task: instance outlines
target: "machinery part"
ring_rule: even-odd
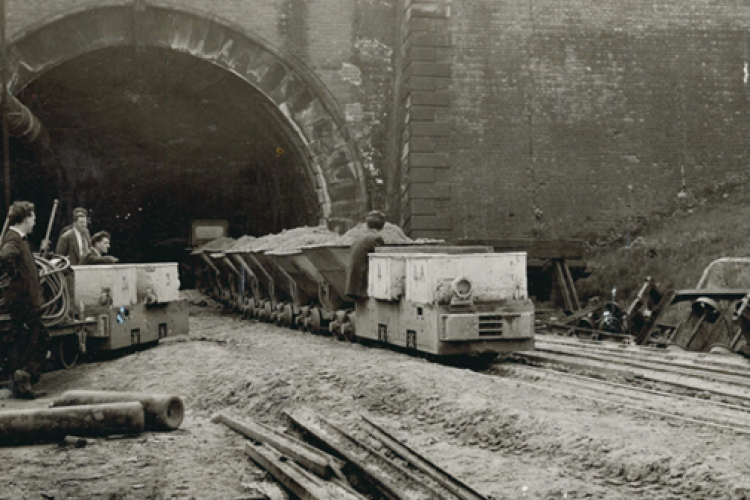
[[[451,283],[451,290],[455,296],[461,299],[466,300],[470,298],[473,291],[473,287],[471,281],[464,277],[459,277],[454,279]]]
[[[342,340],[354,341],[355,337],[352,336],[353,330],[351,326],[351,320],[349,317],[350,310],[337,310],[334,314],[333,320],[329,323],[329,332],[339,340],[344,341]]]
[[[691,308],[694,314],[699,317],[703,317],[706,322],[711,323],[715,323],[721,315],[720,305],[715,300],[705,297],[700,297],[691,304]]]
[[[66,435],[84,436],[103,436],[113,434],[130,434],[143,432],[145,428],[145,419],[143,406],[137,402],[122,402],[96,405],[21,410],[0,412],[0,445],[15,445],[62,440]]]
[[[122,403],[135,402],[140,403],[145,414],[145,424],[147,429],[168,431],[178,429],[184,418],[184,405],[181,398],[169,395],[128,392],[73,390],[67,391],[54,401],[53,407],[83,406],[113,403]]]
[[[52,340],[52,349],[54,364],[61,369],[69,369],[75,367],[81,354],[80,341],[79,337],[76,335],[67,335],[62,337]]]
[[[300,312],[295,319],[295,322],[298,328],[303,331],[307,331],[306,319],[309,315],[310,307],[308,306],[303,306],[300,310]]]
[[[595,340],[599,340],[599,335],[593,332],[598,328],[593,318],[588,316],[579,319],[576,324],[576,327],[583,330],[572,330],[572,334],[580,338]]]
[[[356,313],[353,311],[347,311],[344,321],[341,325],[340,328],[343,338],[350,342],[357,342],[356,327]]]

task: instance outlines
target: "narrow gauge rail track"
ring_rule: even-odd
[[[595,404],[603,404],[652,415],[679,424],[701,425],[743,434],[750,434],[750,394],[747,389],[750,384],[750,361],[734,356],[669,351],[653,348],[623,345],[610,342],[582,341],[537,335],[535,351],[515,353],[511,358],[521,363],[495,363],[487,370],[488,374],[512,377],[512,381],[565,397],[586,400]]]
[[[368,420],[364,420],[362,426],[356,427],[347,432],[322,417],[301,409],[287,415],[295,426],[332,450],[337,455],[353,467],[356,474],[346,474],[352,479],[357,477],[368,478],[385,497],[396,500],[481,500],[485,498],[394,439],[387,432]]]

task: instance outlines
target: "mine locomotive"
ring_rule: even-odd
[[[281,249],[260,245],[255,249],[243,248],[230,238],[212,242],[194,251],[197,286],[205,293],[248,317],[314,333],[328,333],[342,340],[364,339],[436,356],[489,355],[510,351],[534,349],[534,305],[527,295],[526,256],[525,252],[495,253],[490,246],[456,246],[441,244],[392,244],[381,247],[369,255],[368,298],[357,303],[350,301],[345,293],[351,248],[349,244],[313,244],[290,249]]]
[[[189,307],[187,301],[179,299],[179,283],[177,263],[95,265],[91,266],[70,266],[66,258],[53,255],[46,259],[36,254],[35,258],[44,294],[43,320],[50,333],[52,359],[57,368],[70,368],[77,363],[81,355],[88,352],[115,351],[130,347],[152,345],[164,337],[188,332]],[[13,338],[9,316],[0,313],[0,370]],[[7,285],[7,276],[0,278],[0,295]]]

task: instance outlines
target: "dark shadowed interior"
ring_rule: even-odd
[[[92,52],[50,70],[18,93],[18,97],[41,120],[51,137],[51,151],[16,141],[11,142],[12,199],[29,199],[37,204],[38,222],[31,242],[39,242],[45,231],[54,198],[61,200],[56,223],[52,232],[54,246],[61,229],[69,223],[73,207],[81,206],[89,209],[92,232],[104,229],[112,233],[112,253],[125,262],[174,260],[186,247],[191,220],[208,218],[229,219],[229,236],[259,235],[305,224],[315,224],[320,216],[305,149],[283,115],[256,89],[229,72],[189,55],[162,49],[125,47]]]

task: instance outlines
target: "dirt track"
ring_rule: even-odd
[[[0,401],[4,409],[41,406],[67,389],[90,389],[167,392],[183,396],[188,410],[182,429],[168,434],[148,433],[134,439],[99,439],[80,449],[48,445],[0,449],[0,499],[43,498],[171,498],[226,499],[241,498],[253,489],[271,488],[265,475],[242,452],[242,437],[210,421],[210,416],[221,409],[234,416],[248,416],[283,429],[282,410],[307,406],[343,424],[363,413],[454,475],[491,498],[750,498],[750,437],[631,411],[624,405],[606,404],[575,397],[576,385],[557,381],[557,391],[540,391],[509,369],[504,377],[444,366],[387,350],[340,343],[327,338],[246,321],[205,308],[194,308],[189,339],[171,339],[158,347],[113,360],[88,364],[68,371],[46,374],[38,388],[49,393],[46,399],[29,403],[11,400]]]

